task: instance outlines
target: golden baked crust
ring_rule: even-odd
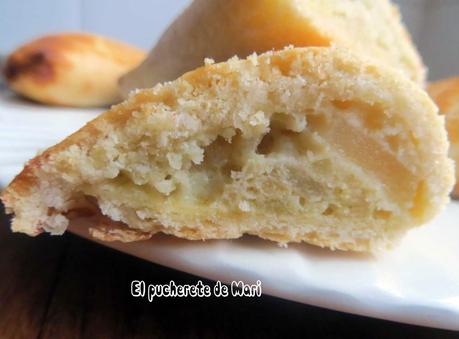
[[[25,44],[13,52],[7,59],[3,73],[11,88],[26,97],[45,104],[82,107],[91,106],[106,106],[120,101],[117,86],[119,77],[139,64],[145,57],[145,52],[123,43],[103,37],[91,34],[77,33],[62,33],[42,37]]]
[[[446,126],[450,143],[450,148],[449,152],[450,156],[456,163],[456,184],[453,193],[454,197],[459,198],[459,129],[459,77],[454,77],[452,78],[440,80],[429,84],[428,90],[430,94],[439,107],[440,113],[445,115],[446,119]]]
[[[120,88],[125,98],[131,89],[151,87],[157,83],[176,79],[180,75],[201,65],[205,58],[212,58],[219,63],[235,55],[245,57],[254,52],[259,53],[271,50],[278,50],[290,45],[297,47],[335,45],[349,49],[363,58],[369,58],[400,70],[408,77],[424,87],[425,77],[425,67],[402,22],[397,8],[388,0],[369,1],[339,0],[334,1],[312,0],[195,0],[168,28],[142,64],[120,80]]]
[[[414,83],[392,69],[369,63],[340,49],[323,47],[292,49],[250,57],[246,60],[232,59],[224,63],[206,65],[174,81],[136,92],[126,101],[112,108],[63,141],[30,161],[3,193],[2,198],[8,212],[15,214],[11,229],[33,235],[45,231],[55,234],[64,232],[74,212],[85,211],[91,203],[105,216],[143,234],[165,233],[192,240],[239,237],[244,234],[252,234],[282,243],[302,241],[335,249],[369,251],[391,246],[406,230],[430,220],[448,200],[448,195],[453,183],[452,163],[447,157],[447,143],[444,122],[427,94]],[[97,235],[107,239],[114,236],[127,240],[131,235],[119,231],[107,232],[107,227]]]
[[[96,225],[89,228],[88,230],[90,235],[94,238],[102,241],[111,242],[115,241],[126,242],[131,242],[150,239],[154,234],[150,232],[144,232],[134,229],[129,228],[125,224],[111,220],[110,219],[99,215],[95,217],[98,219]]]

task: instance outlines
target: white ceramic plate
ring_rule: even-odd
[[[156,236],[151,240],[129,244],[111,243],[106,245],[153,262],[215,280],[226,282],[240,280],[250,283],[260,279],[264,293],[300,302],[352,313],[420,325],[459,330],[459,203],[453,202],[430,224],[411,231],[394,251],[381,254],[377,257],[332,251],[298,243],[282,249],[272,242],[250,237],[229,241],[192,242],[165,236]],[[38,150],[51,145],[81,126],[99,112],[46,107],[22,101],[7,93],[2,93],[0,99],[0,186],[6,185],[21,168],[24,162],[35,154]],[[72,231],[87,238],[87,223],[79,221],[72,226]]]

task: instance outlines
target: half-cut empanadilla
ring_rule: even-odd
[[[369,251],[388,246],[408,229],[430,220],[446,203],[453,184],[453,166],[447,155],[447,142],[443,119],[428,95],[413,82],[392,69],[368,63],[338,48],[317,47],[285,50],[217,64],[210,63],[174,81],[136,92],[126,101],[112,108],[66,139],[29,162],[4,193],[2,198],[8,211],[15,214],[12,229],[34,235],[44,231],[59,234],[65,231],[70,219],[88,204],[94,206],[117,226],[110,233],[110,221],[101,229],[92,231],[94,235],[107,240],[133,240],[161,232],[188,239],[225,239],[250,234],[283,243],[304,241],[316,245],[346,250]]]

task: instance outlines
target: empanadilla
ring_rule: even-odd
[[[290,45],[297,47],[337,45],[349,49],[362,58],[369,58],[395,68],[420,85],[424,86],[426,72],[419,54],[402,22],[398,9],[388,0],[367,1],[357,0],[195,0],[168,28],[142,64],[120,80],[120,87],[125,98],[131,89],[151,87],[159,82],[173,80],[184,73],[201,65],[204,58],[212,58],[217,62],[226,60],[232,56],[245,57],[254,52],[260,53],[271,50],[278,50]]]
[[[97,35],[85,33],[61,33],[46,36],[36,39],[21,46],[8,57],[3,71],[5,78],[12,89],[25,97],[44,104],[80,107],[96,106],[107,106],[121,101],[118,89],[118,81],[121,76],[135,67],[146,57],[145,52],[130,45]]]
[[[450,156],[456,163],[456,184],[453,193],[454,197],[459,198],[459,77],[452,77],[454,78],[444,79],[431,83],[428,88],[430,94],[439,107],[440,113],[445,115],[446,121],[446,126],[450,143],[450,148],[449,152]]]
[[[3,193],[2,198],[8,212],[15,214],[11,229],[33,235],[45,231],[54,234],[62,234],[79,209],[86,210],[88,204],[96,207],[116,225],[111,233],[108,221],[103,221],[103,229],[91,232],[105,240],[123,240],[123,224],[126,231],[126,241],[161,232],[192,240],[237,238],[247,233],[282,243],[302,242],[344,250],[371,251],[390,246],[408,229],[429,221],[446,203],[453,184],[452,162],[447,156],[447,142],[443,119],[427,94],[417,85],[393,69],[366,62],[338,48],[314,47],[271,52],[241,60],[235,58],[223,63],[207,65],[184,75],[176,80],[134,93],[128,100],[112,108],[63,141],[30,161]]]

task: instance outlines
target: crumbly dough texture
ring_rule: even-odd
[[[446,121],[446,126],[448,134],[448,138],[450,143],[449,155],[456,162],[456,184],[452,193],[455,198],[459,198],[459,77],[452,77],[454,78],[444,79],[431,83],[428,88],[430,94],[439,107],[440,113],[445,115]]]
[[[3,73],[10,87],[15,91],[28,98],[45,104],[52,105],[81,107],[96,106],[107,106],[121,101],[118,86],[118,81],[121,76],[140,64],[146,56],[145,52],[127,44],[93,34],[79,33],[63,33],[52,35],[47,35],[29,42],[15,50],[7,59]]]
[[[160,82],[174,80],[185,72],[190,71],[201,65],[203,58],[211,58],[218,62],[224,61],[233,56],[245,57],[254,52],[260,53],[272,50],[279,50],[289,45],[297,47],[335,45],[349,49],[358,55],[395,68],[420,85],[424,86],[426,72],[420,56],[401,20],[398,8],[388,0],[233,0],[195,0],[168,28],[142,64],[120,80],[120,88],[126,98],[129,91],[138,88],[148,88]]]
[[[192,240],[237,238],[247,233],[282,243],[302,241],[334,249],[368,251],[389,247],[408,229],[429,221],[445,204],[453,184],[452,162],[447,157],[447,142],[443,118],[427,94],[414,83],[392,69],[366,62],[338,48],[312,47],[271,52],[241,60],[234,58],[224,63],[208,64],[173,81],[134,93],[128,100],[112,108],[60,143],[30,161],[4,192],[2,198],[8,212],[15,214],[11,229],[33,235],[45,231],[58,235],[64,232],[74,211],[88,210],[87,205],[95,205],[102,214],[143,234],[161,232]]]

